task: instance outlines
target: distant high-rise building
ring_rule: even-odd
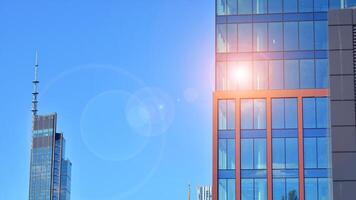
[[[212,190],[211,186],[201,186],[197,187],[197,200],[212,200]]]
[[[37,115],[38,91],[38,83],[39,83],[37,75],[38,65],[37,56],[36,54],[35,74],[35,78],[33,82],[34,87],[32,103],[33,120],[32,125],[32,146],[31,151],[30,172],[29,195],[29,200],[70,200],[71,174],[71,163],[69,160],[65,160],[65,140],[62,133],[57,133],[57,114],[41,115]]]

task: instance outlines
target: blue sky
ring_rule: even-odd
[[[0,199],[12,200],[26,199],[28,194],[29,160],[31,140],[31,116],[30,112],[34,57],[36,49],[39,53],[40,100],[39,105],[40,114],[58,112],[58,131],[63,131],[67,140],[66,155],[73,162],[72,179],[72,200],[149,199],[180,200],[186,198],[187,183],[191,183],[194,187],[198,184],[211,184],[211,105],[214,70],[213,64],[214,50],[214,1],[195,0],[105,1],[18,1],[0,1],[0,52],[1,68],[0,89],[2,93],[0,101],[0,189]]]

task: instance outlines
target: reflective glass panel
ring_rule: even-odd
[[[314,31],[313,22],[299,22],[299,46],[300,50],[313,50],[314,48]],[[305,1],[309,1],[311,0],[307,0]]]
[[[227,0],[227,9],[226,11],[228,15],[236,15],[237,13],[237,0]]]
[[[254,129],[266,129],[266,103],[264,99],[254,99]]]
[[[295,98],[288,98],[286,99],[285,100],[285,128],[297,128],[297,124],[298,118],[297,120],[298,115],[297,106],[297,99]]]
[[[318,181],[318,189],[319,199],[322,200],[328,200],[332,199],[329,197],[331,196],[330,191],[330,186],[329,179],[325,178],[319,178]]]
[[[217,52],[220,53],[226,52],[226,44],[227,40],[226,31],[226,24],[218,24],[216,25],[217,29],[216,39],[217,45]]]
[[[252,0],[238,0],[238,14],[251,14],[252,12]]]
[[[286,168],[291,169],[299,168],[298,167],[298,142],[297,138],[287,138],[285,139],[286,145]]]
[[[255,139],[254,142],[254,169],[266,169],[266,139]]]
[[[275,129],[283,129],[284,127],[284,118],[285,120],[284,111],[284,99],[272,99],[272,128]]]
[[[284,50],[298,50],[298,23],[296,22],[285,22],[284,25]]]
[[[266,61],[255,61],[254,64],[254,73],[253,71],[254,77],[254,81],[253,79],[254,85],[254,89],[259,90],[263,90],[268,88],[268,62]]]
[[[219,100],[218,102],[219,106],[218,111],[219,109],[219,117],[218,115],[219,121],[219,130],[226,130],[227,128],[227,109],[226,100]]]
[[[273,168],[276,169],[284,169],[285,167],[285,142],[284,138],[273,138],[272,141],[272,154]]]
[[[316,88],[328,88],[328,60],[326,59],[318,59],[315,61],[316,67]]]
[[[285,193],[285,179],[273,179],[273,200],[286,200]]]
[[[268,9],[269,13],[282,13],[282,0],[269,0],[268,3]]]
[[[235,198],[236,195],[234,194],[236,193],[235,190],[235,179],[228,179],[228,200],[235,200],[236,196]]]
[[[253,148],[253,139],[241,139],[241,169],[253,169],[253,155],[254,157]]]
[[[326,45],[328,44],[327,40],[328,36],[327,36],[328,31],[327,26],[328,28],[327,21],[316,21],[314,22],[315,30],[315,49],[320,50],[327,50],[328,46]],[[322,0],[324,1],[326,0]]]
[[[218,15],[225,15],[226,7],[226,0],[217,0],[216,4],[217,14]]]
[[[269,41],[268,43],[270,52],[271,51],[279,51],[283,50],[283,30],[282,23],[270,23],[268,24],[269,32]]]
[[[253,179],[241,179],[241,199],[244,200],[253,200],[254,194],[254,183]]]
[[[227,200],[227,183],[226,179],[219,179],[219,200]]]
[[[253,0],[253,4],[254,10],[253,9],[254,14],[262,14],[267,13],[267,0]]]
[[[317,179],[313,178],[305,178],[305,200],[317,200],[318,198],[318,194]]]
[[[227,169],[226,163],[227,159],[227,151],[226,153],[227,146],[226,139],[219,139],[219,146],[218,144],[219,148],[219,169]]]
[[[226,87],[227,76],[226,71],[226,62],[217,62],[216,65],[216,71],[217,75],[216,73],[217,80],[216,84],[217,90],[224,90],[228,89]]]
[[[253,127],[253,100],[247,99],[242,99],[241,102],[241,128],[244,129],[252,129]]]
[[[233,100],[227,100],[227,129],[229,130],[231,130],[235,129],[235,101]]]
[[[233,139],[228,139],[227,142],[227,154],[228,152],[227,160],[228,158],[227,166],[228,164],[227,168],[230,169],[235,169],[235,162],[236,164],[235,159],[236,161],[235,156],[236,149],[235,146],[235,140]]]
[[[317,128],[328,128],[328,102],[327,98],[316,98],[316,103],[317,121]]]
[[[312,12],[313,10],[313,0],[299,0],[299,12]]]
[[[299,64],[298,60],[285,60],[284,64],[284,68],[285,78],[284,76],[285,82],[285,88],[288,89],[295,89],[299,88]]]
[[[228,24],[227,27],[227,52],[237,52],[237,24]]]
[[[315,99],[313,98],[303,98],[303,127],[306,128],[316,128],[316,110]]]
[[[300,84],[301,88],[315,88],[315,71],[314,60],[300,60]]]
[[[284,82],[283,75],[284,77],[283,68],[283,61],[269,61],[269,83],[270,89],[283,89]]]
[[[296,0],[284,0],[284,12],[287,13],[297,13],[298,9],[298,1]]]
[[[252,40],[252,24],[238,24],[238,51],[241,52],[251,52],[252,50],[252,45],[253,41]]]
[[[329,167],[328,163],[329,159],[329,151],[328,138],[322,137],[324,138],[319,138],[317,139],[318,145],[317,144],[318,152],[318,168],[327,168]]]
[[[297,178],[293,178],[291,179],[286,179],[286,185],[287,199],[285,200],[298,200],[299,198],[299,185],[298,187],[299,180]]]
[[[327,11],[328,9],[328,0],[314,0],[314,11],[318,12],[323,11]]]
[[[267,40],[268,42],[267,35],[267,24],[265,23],[256,23],[252,26],[254,26],[254,42],[254,51],[267,51]]]
[[[258,200],[267,200],[267,180],[265,179],[255,179],[255,198],[253,199]]]
[[[304,138],[304,164],[305,168],[317,168],[317,153],[316,138]]]

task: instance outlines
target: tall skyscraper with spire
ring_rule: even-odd
[[[30,171],[29,194],[29,200],[70,200],[71,184],[71,167],[72,165],[70,161],[65,159],[65,140],[62,133],[58,133],[56,129],[57,127],[57,115],[56,113],[45,115],[38,115],[38,86],[39,82],[38,77],[38,56],[36,52],[35,75],[33,82],[32,105],[32,145],[31,152]]]

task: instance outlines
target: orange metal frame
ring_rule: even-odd
[[[236,194],[236,200],[240,200],[241,198],[240,153],[241,146],[240,141],[240,129],[241,125],[240,120],[240,99],[252,99],[261,98],[266,99],[267,127],[267,178],[268,200],[272,200],[272,110],[272,98],[298,98],[298,127],[299,171],[299,190],[300,200],[304,200],[304,171],[303,138],[303,116],[302,99],[305,97],[326,97],[330,94],[327,89],[304,89],[302,90],[279,90],[257,91],[222,91],[214,92],[213,97],[213,174],[213,200],[218,200],[218,100],[227,99],[235,99],[236,103],[236,112],[235,116],[236,124]]]

